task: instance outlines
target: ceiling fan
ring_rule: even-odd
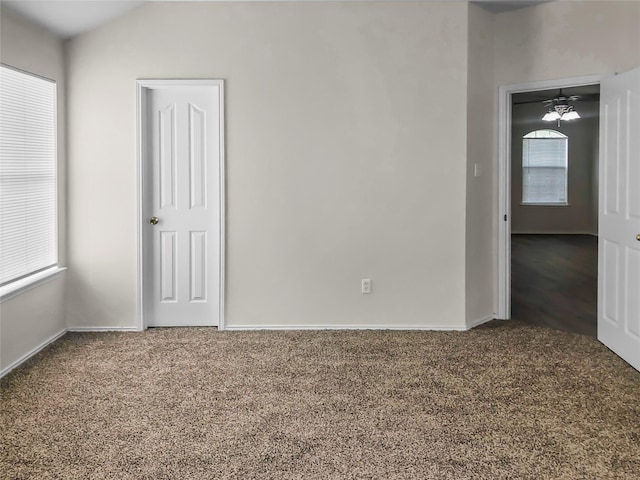
[[[587,93],[572,95],[566,95],[560,88],[557,95],[553,98],[549,98],[549,91],[542,92],[528,92],[525,94],[515,94],[514,105],[542,103],[547,104],[553,103],[554,100],[559,100],[563,98],[570,102],[581,101],[598,101],[600,97],[599,93]],[[517,97],[526,95],[525,100],[518,100]]]
[[[541,103],[546,106],[547,110],[542,119],[545,121],[557,121],[558,127],[560,126],[560,121],[569,121],[581,118],[574,106],[573,103],[577,101],[590,101],[599,100],[599,94],[597,93],[578,95],[565,95],[560,88],[556,97],[551,98],[523,101],[515,101],[513,105]]]
[[[580,118],[580,115],[575,110],[573,105],[569,103],[577,100],[581,97],[576,95],[570,96],[566,96],[562,94],[562,89],[560,89],[558,95],[552,99],[545,100],[541,102],[547,106],[547,112],[541,119],[545,121],[557,121],[559,127],[561,119],[562,120],[568,121]]]

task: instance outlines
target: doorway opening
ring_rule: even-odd
[[[599,84],[516,93],[511,96],[511,274],[511,318],[530,323],[597,337],[598,192]],[[552,118],[556,111],[572,111],[569,121]]]
[[[501,86],[499,91],[498,170],[498,209],[501,220],[498,225],[498,298],[497,319],[512,319],[512,237],[513,215],[517,211],[513,207],[514,202],[522,203],[522,188],[515,196],[512,190],[513,148],[514,143],[519,143],[519,161],[521,166],[522,144],[523,138],[512,139],[513,113],[513,104],[517,101],[522,102],[525,109],[537,109],[540,122],[535,125],[529,125],[530,129],[522,134],[522,138],[528,133],[543,129],[558,131],[563,129],[562,124],[559,128],[556,122],[541,122],[542,116],[547,112],[543,100],[553,98],[561,88],[564,93],[575,87],[583,88],[583,95],[591,94],[600,86],[602,75],[580,77]],[[572,202],[572,191],[568,184],[568,204]],[[558,205],[553,208],[558,210],[565,208]],[[579,233],[590,234],[587,230]],[[542,221],[547,216],[543,212]],[[597,160],[597,144],[595,154]],[[596,174],[596,188],[598,183]],[[564,233],[574,233],[566,231]]]

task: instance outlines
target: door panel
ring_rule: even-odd
[[[159,302],[176,302],[176,232],[172,231],[159,231],[160,239],[159,263],[160,285],[160,291]]]
[[[631,71],[605,79],[601,84],[601,98],[600,177],[602,181],[599,210],[599,253],[598,318],[598,339],[635,368],[640,370],[640,241],[636,237],[640,232],[640,135],[640,67]]]
[[[194,209],[199,208],[206,209],[206,195],[207,191],[206,174],[207,170],[206,155],[206,135],[205,126],[206,112],[200,110],[197,106],[190,104],[189,109],[190,133],[189,139],[190,145],[190,187],[190,208]]]
[[[207,276],[207,232],[202,231],[200,232],[191,232],[191,248],[190,252],[191,262],[190,300],[194,302],[206,302],[207,298],[206,294]]]
[[[625,295],[626,303],[625,309],[627,316],[631,319],[628,324],[629,334],[640,340],[640,322],[634,322],[632,320],[640,318],[640,292],[637,288],[640,284],[640,250],[636,250],[628,248],[626,250],[627,279],[625,283],[626,289]]]
[[[619,247],[617,243],[604,239],[602,243],[603,247],[599,250],[602,252],[604,269],[600,270],[603,273],[602,277],[603,281],[603,291],[604,295],[602,299],[602,318],[608,322],[616,325],[618,320],[617,308],[618,308],[617,294],[618,294],[619,263],[618,259]]]
[[[155,86],[145,90],[144,126],[143,205],[144,218],[158,217],[158,223],[144,225],[143,242],[143,267],[144,315],[147,326],[217,326],[220,320],[221,290],[221,199],[222,83],[215,85],[181,85]]]
[[[159,112],[159,125],[154,127],[154,133],[157,132],[158,137],[158,150],[157,155],[159,163],[159,179],[157,186],[159,201],[157,206],[159,209],[175,207],[176,201],[175,197],[176,193],[176,143],[175,120],[175,105],[171,104]],[[152,149],[152,156],[155,152]]]

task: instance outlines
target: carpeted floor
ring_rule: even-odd
[[[640,471],[640,374],[590,337],[511,322],[494,322],[467,332],[329,331],[247,332],[218,332],[214,329],[155,329],[140,333],[73,333],[65,337],[2,380],[0,477],[8,479],[490,479],[638,479]]]

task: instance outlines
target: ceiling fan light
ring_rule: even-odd
[[[545,121],[554,121],[561,118],[561,116],[558,112],[554,111],[549,111],[543,116],[542,120]]]
[[[580,118],[580,116],[576,111],[572,110],[571,110],[563,115],[562,115],[561,119],[564,120],[568,120],[566,121],[578,119]]]

